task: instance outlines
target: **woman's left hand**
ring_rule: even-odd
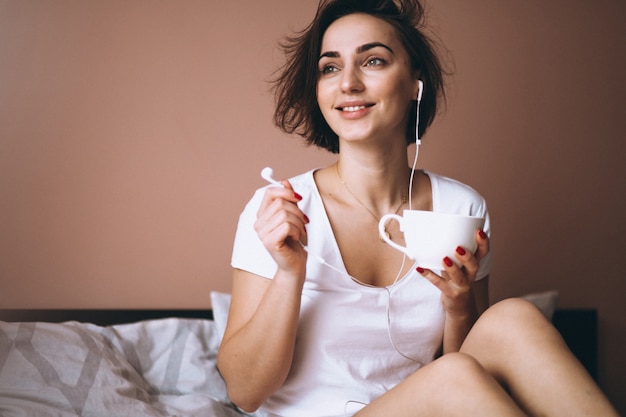
[[[472,254],[462,247],[457,247],[455,253],[456,258],[461,264],[460,268],[448,256],[441,261],[444,268],[441,277],[430,270],[426,270],[418,267],[417,270],[432,283],[442,291],[441,300],[444,308],[447,314],[455,316],[464,317],[474,312],[475,306],[473,295],[471,290],[479,268],[480,259],[487,255],[489,251],[489,240],[487,235],[482,231],[477,231],[476,238],[478,245],[476,252]]]

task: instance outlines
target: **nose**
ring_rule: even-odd
[[[361,91],[364,87],[358,67],[351,65],[343,68],[342,73],[341,86],[342,92],[349,93]]]

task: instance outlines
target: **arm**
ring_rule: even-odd
[[[299,199],[287,181],[284,188],[272,187],[268,188],[259,209],[254,227],[255,231],[277,264],[277,271],[272,280],[238,269],[234,271],[231,307],[226,330],[218,355],[218,367],[226,382],[229,395],[232,401],[247,412],[258,408],[285,380],[291,367],[300,307],[301,293],[305,278],[306,253],[298,242],[306,234],[305,225],[307,218],[296,205]]]
[[[279,271],[275,277],[271,280],[240,270],[234,270],[232,299],[226,331],[218,353],[218,367],[226,382],[229,396],[234,403],[244,410],[250,412],[255,410],[277,389],[283,384],[291,366],[300,307],[302,280]]]
[[[457,267],[453,262],[444,262],[444,272],[441,277],[426,269],[422,274],[442,291],[441,299],[446,315],[444,330],[443,353],[458,352],[466,336],[477,319],[487,308],[489,303],[488,290],[489,276],[475,282],[475,278],[479,268],[479,260],[489,252],[489,240],[485,234],[479,232],[476,237],[478,248],[475,254],[471,254],[461,248],[457,250],[456,257],[463,264],[462,268]]]
[[[443,353],[458,352],[469,331],[478,318],[488,307],[488,286],[489,276],[487,276],[472,285],[470,292],[470,300],[467,309],[459,314],[451,313],[446,310],[446,318],[444,330],[444,338]]]

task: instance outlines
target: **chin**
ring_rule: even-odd
[[[371,139],[379,136],[374,132],[370,129],[340,129],[336,131],[340,139],[346,141],[350,142],[367,141]]]

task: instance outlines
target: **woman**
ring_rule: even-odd
[[[231,311],[217,362],[233,402],[246,412],[260,408],[269,416],[381,416],[484,415],[505,416],[542,415],[617,415],[600,391],[566,347],[556,331],[532,305],[521,300],[506,300],[488,309],[489,223],[485,200],[470,187],[429,172],[413,171],[407,166],[407,145],[415,140],[416,118],[421,134],[433,121],[443,91],[442,70],[429,41],[420,30],[424,12],[417,0],[323,0],[313,23],[285,46],[289,59],[276,83],[277,98],[276,121],[283,130],[304,136],[310,142],[338,154],[338,163],[281,182],[283,186],[259,189],[240,217],[233,256],[234,273]],[[380,240],[377,226],[380,216],[409,208],[485,216],[486,228],[476,234],[478,249],[474,254],[459,246],[455,255],[461,266],[444,257],[439,271],[423,269]],[[386,230],[393,241],[404,243],[397,225],[389,224]],[[416,99],[423,93],[422,115],[415,117]]]

